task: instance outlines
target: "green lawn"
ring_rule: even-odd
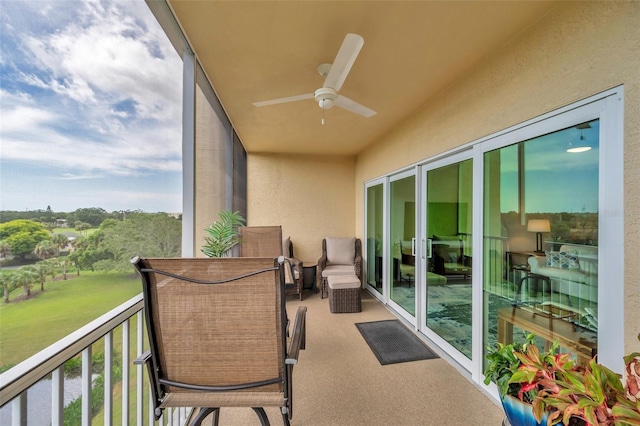
[[[140,279],[133,273],[81,272],[81,276],[69,275],[70,279],[45,283],[45,292],[39,294],[39,285],[34,287],[38,294],[30,300],[0,305],[0,366],[17,364],[81,327],[141,292]]]

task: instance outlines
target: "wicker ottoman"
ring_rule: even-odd
[[[361,283],[356,275],[333,275],[326,278],[329,289],[329,304],[331,313],[348,313],[361,312]]]

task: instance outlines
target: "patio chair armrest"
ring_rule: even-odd
[[[134,365],[143,365],[149,362],[151,358],[151,352],[148,350],[140,355],[138,358],[133,361]]]
[[[301,260],[294,258],[289,258],[290,261],[292,266],[293,271],[298,275],[296,280],[294,281],[302,283],[303,275],[303,263]]]
[[[358,278],[361,278],[362,270],[362,256],[357,254],[354,260],[354,267]]]
[[[326,268],[327,258],[326,254],[323,254],[318,260],[317,262],[318,268],[320,271]]]
[[[306,337],[306,318],[307,306],[300,306],[297,311],[293,326],[293,330],[289,346],[287,357],[285,361],[286,364],[296,364],[298,360],[299,352],[301,349],[305,349]]]

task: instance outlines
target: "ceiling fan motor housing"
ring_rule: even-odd
[[[319,103],[320,108],[325,109],[331,109],[334,105],[334,100],[338,97],[337,92],[333,88],[327,87],[316,89],[315,94],[315,100]]]

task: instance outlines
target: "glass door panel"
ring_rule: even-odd
[[[411,316],[415,318],[415,190],[415,174],[390,182],[390,237],[389,246],[391,254],[389,268],[391,272],[390,299]]]
[[[383,184],[377,184],[366,189],[366,201],[367,205],[366,226],[366,251],[366,279],[367,284],[380,294],[383,294],[383,253],[384,219],[383,215],[384,209],[384,197]]]
[[[426,290],[426,326],[471,360],[472,349],[472,237],[472,195],[473,189],[472,168],[472,159],[426,171],[426,189],[427,193],[425,222],[427,239],[430,249],[427,250],[427,270],[424,278]]]
[[[537,330],[538,344],[543,347],[558,339],[563,351],[574,352],[579,363],[584,365],[597,349],[598,318],[599,160],[599,119],[583,123],[484,153],[484,166],[483,283],[484,347],[523,340],[525,331]]]

